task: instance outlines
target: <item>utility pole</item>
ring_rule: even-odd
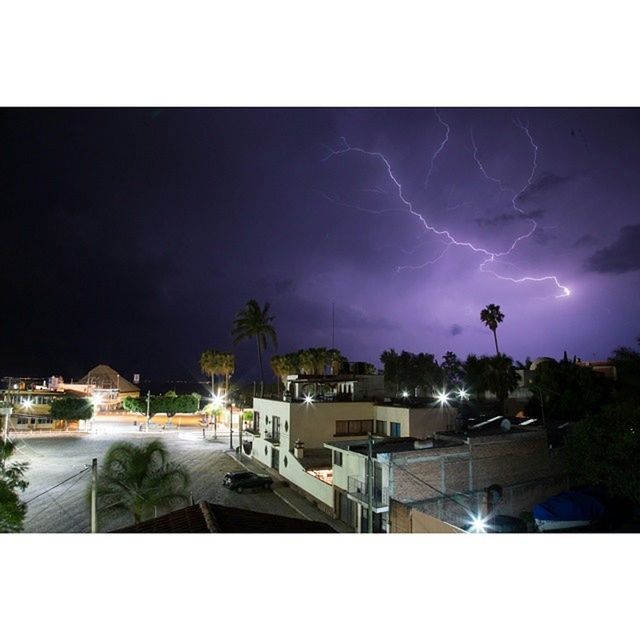
[[[241,405],[239,408],[240,411],[239,416],[239,450],[238,457],[241,457],[243,453],[243,425],[244,407]]]
[[[373,445],[373,438],[372,434],[369,434],[368,439],[368,485],[367,489],[368,499],[368,508],[367,531],[369,533],[373,533],[373,499],[374,477]]]
[[[150,410],[150,390],[148,390],[147,395],[147,399],[146,420],[146,432],[150,431],[149,430]]]
[[[98,459],[93,457],[92,462],[91,496],[91,533],[98,533],[97,512],[97,491],[98,469]]]
[[[229,403],[229,431],[230,431],[229,435],[230,439],[229,446],[230,450],[233,450],[233,403]]]
[[[12,412],[12,408],[6,405],[0,409],[0,413],[4,416],[3,437],[3,443],[6,444],[8,440],[9,423],[9,419]]]

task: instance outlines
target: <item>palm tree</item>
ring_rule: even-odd
[[[229,396],[228,395],[229,391],[229,380],[230,376],[234,373],[235,369],[235,356],[231,353],[219,353],[219,373],[225,376],[225,395]]]
[[[169,452],[160,440],[153,440],[145,444],[137,445],[130,442],[116,442],[108,450],[99,476],[97,490],[99,510],[103,513],[112,515],[125,514],[132,516],[136,524],[155,515],[157,509],[172,508],[188,502],[189,497],[186,491],[189,484],[189,475],[182,466],[169,461]]]
[[[480,318],[483,323],[493,332],[495,343],[497,356],[500,356],[499,347],[498,349],[497,333],[496,333],[498,325],[502,322],[505,316],[501,311],[499,305],[489,304],[481,311]]]
[[[211,376],[211,388],[212,396],[215,396],[215,376],[220,373],[220,363],[219,352],[212,349],[210,349],[203,352],[200,357],[200,366],[203,373]]]
[[[258,356],[262,387],[264,387],[264,376],[262,360],[262,351],[267,348],[268,339],[270,339],[274,346],[277,346],[277,335],[273,323],[274,317],[269,315],[270,303],[266,303],[262,309],[256,300],[252,299],[247,302],[245,307],[238,312],[234,321],[232,333],[236,344],[243,340],[255,338],[257,347]]]

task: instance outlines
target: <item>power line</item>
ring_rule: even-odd
[[[24,502],[25,506],[26,505],[49,492],[68,481],[88,471],[92,467],[86,467],[79,472],[54,485],[48,489]]]

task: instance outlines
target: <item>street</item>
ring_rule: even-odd
[[[142,433],[122,425],[99,424],[95,434],[45,438],[20,438],[19,434],[14,437],[17,447],[14,460],[29,462],[29,468],[26,475],[29,485],[23,496],[24,502],[29,501],[24,532],[88,532],[90,528],[90,509],[87,495],[90,487],[90,471],[80,473],[96,456],[100,464],[109,446],[119,440],[139,442],[159,437],[169,450],[172,460],[185,465],[191,477],[190,493],[196,503],[202,500],[234,507],[298,518],[303,517],[271,491],[260,490],[238,494],[222,487],[222,478],[227,471],[243,470],[242,465],[228,455],[229,447],[228,437],[218,434],[218,441],[213,441],[209,433],[204,440],[201,429],[193,428]],[[131,524],[131,518],[120,517],[107,520],[99,517],[99,530],[105,532]],[[78,472],[78,476],[41,496],[36,496]]]

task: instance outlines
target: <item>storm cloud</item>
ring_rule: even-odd
[[[623,273],[640,270],[640,225],[629,225],[621,228],[619,233],[619,237],[612,244],[597,251],[587,260],[586,266],[589,271],[593,271],[601,273]]]

